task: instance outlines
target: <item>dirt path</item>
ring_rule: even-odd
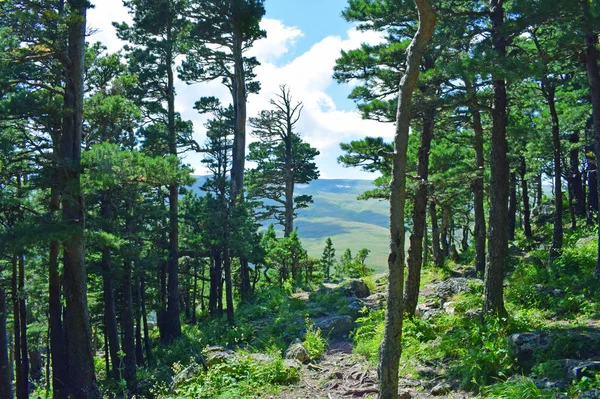
[[[352,344],[348,339],[330,343],[327,353],[318,362],[313,364],[303,365],[300,373],[301,379],[297,384],[286,388],[277,396],[270,396],[271,399],[326,399],[375,398],[377,393],[377,370],[360,356],[352,354]],[[440,392],[435,396],[431,394],[433,387],[439,385],[440,381],[433,380],[429,381],[422,381],[411,379],[400,379],[400,399],[429,399],[433,398],[460,399],[473,398],[472,394],[461,391],[453,391],[446,393]]]

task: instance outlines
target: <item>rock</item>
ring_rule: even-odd
[[[430,309],[424,312],[422,317],[424,320],[428,320],[438,315],[442,310],[438,308],[433,308],[435,309]]]
[[[223,363],[232,358],[235,357],[235,353],[229,349],[221,346],[211,346],[204,349],[203,353],[205,360],[206,366],[210,368],[215,365]]]
[[[541,226],[554,221],[555,208],[553,202],[549,200],[537,206],[532,210],[532,220],[536,225]]]
[[[308,352],[299,339],[296,339],[288,348],[285,355],[286,359],[292,359],[297,361],[301,363],[310,362],[310,356]]]
[[[597,243],[598,237],[596,236],[590,236],[588,237],[583,237],[579,239],[576,243],[576,248],[578,248],[590,245],[595,246]]]
[[[366,298],[370,296],[370,291],[366,283],[361,279],[348,279],[341,284],[341,287],[346,296],[355,296],[358,298]]]
[[[529,372],[534,363],[536,354],[543,354],[544,358],[549,359],[564,359],[560,361],[564,369],[568,371],[573,368],[577,367],[577,359],[581,362],[582,360],[600,357],[600,331],[592,329],[581,328],[583,329],[569,329],[550,331],[538,331],[512,334],[508,339],[509,344],[517,359],[517,362],[525,372]]]
[[[330,316],[319,318],[314,320],[315,327],[320,328],[324,336],[331,338],[338,338],[345,337],[355,328],[355,324],[354,320],[351,316],[345,315],[339,316]]]
[[[538,351],[548,349],[553,342],[547,333],[537,331],[539,332],[534,332],[516,333],[509,336],[508,341],[509,345],[513,352],[517,360],[517,363],[527,372],[529,372],[534,364],[534,353]]]
[[[449,301],[451,302],[448,302],[444,303],[443,308],[444,311],[449,315],[454,315],[455,313],[455,311],[454,302]]]
[[[577,397],[579,399],[596,399],[600,398],[600,389],[598,389],[594,388],[594,389],[585,392]]]
[[[405,391],[400,391],[398,394],[398,399],[411,399],[412,397],[412,396],[408,390],[403,390]]]
[[[457,278],[450,278],[441,282],[436,286],[435,290],[435,294],[440,298],[445,300],[457,294],[470,291],[468,284],[468,279],[459,277]]]
[[[567,375],[570,380],[574,380],[578,381],[585,376],[591,376],[599,371],[600,371],[600,361],[589,360],[591,361],[583,361],[574,366],[569,369]]]
[[[431,389],[431,394],[435,396],[440,396],[445,395],[452,391],[452,387],[450,384],[446,383],[440,383]]]
[[[172,380],[171,387],[172,390],[176,389],[179,385],[187,381],[197,375],[201,372],[201,368],[197,363],[192,363],[192,364],[175,375]]]
[[[300,362],[294,359],[284,359],[283,363],[286,368],[289,368],[297,370],[301,369],[302,366]]]
[[[482,311],[479,309],[471,309],[467,311],[466,310],[465,315],[466,317],[472,320],[477,320],[481,319],[482,315]]]
[[[557,381],[551,380],[548,378],[542,378],[544,379],[535,380],[534,382],[536,386],[540,389],[553,390],[565,391],[568,387],[568,384],[563,381]]]

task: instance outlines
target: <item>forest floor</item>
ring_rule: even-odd
[[[353,341],[349,338],[340,338],[330,341],[327,350],[319,360],[301,366],[299,383],[285,388],[276,396],[269,396],[270,399],[335,399],[358,398],[374,398],[378,391],[377,373],[376,366],[368,361],[364,356],[353,353]],[[475,397],[473,393],[460,390],[458,382],[444,380],[445,370],[431,366],[434,364],[422,364],[416,367],[420,378],[401,377],[399,381],[399,399],[427,399],[432,398],[455,399],[463,399]],[[295,298],[309,302],[309,296],[305,291],[291,295]],[[431,284],[421,288],[421,294],[425,296],[432,294]],[[337,284],[324,284],[329,289],[335,289]]]
[[[270,396],[271,399],[335,399],[358,398],[372,398],[376,396],[377,390],[377,369],[361,356],[352,354],[352,342],[348,340],[340,340],[330,343],[328,350],[319,362],[303,365],[300,375],[301,379],[297,384],[286,388],[276,396]],[[424,364],[421,369],[424,375],[428,374],[429,378],[420,379],[400,378],[399,399],[426,399],[435,398],[458,399],[472,398],[474,394],[467,392],[453,389],[454,384],[442,381],[438,371]]]

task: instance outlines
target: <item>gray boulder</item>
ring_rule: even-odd
[[[283,363],[285,367],[293,369],[298,370],[302,368],[302,364],[298,361],[294,359],[284,359]]]
[[[210,368],[211,367],[223,363],[236,356],[234,352],[224,347],[220,346],[209,346],[203,350],[203,354],[205,359],[206,366]]]
[[[178,373],[173,377],[171,385],[171,389],[174,390],[178,387],[183,383],[196,376],[201,372],[202,368],[196,363],[192,363],[192,364]]]
[[[350,316],[346,315],[342,315],[338,316],[330,316],[319,318],[314,320],[315,327],[321,329],[324,336],[328,336],[330,338],[337,338],[346,337],[355,327],[355,323],[354,319]]]
[[[295,360],[301,363],[310,362],[310,356],[308,352],[299,339],[296,339],[288,348],[285,355],[286,359],[290,359]]]
[[[452,391],[452,387],[450,384],[446,383],[440,383],[438,384],[432,388],[431,393],[434,396],[440,396],[445,395]]]
[[[600,331],[592,329],[565,329],[563,330],[526,332],[513,334],[508,338],[509,345],[517,359],[518,363],[525,372],[529,372],[535,361],[537,356],[540,355],[546,359],[564,359],[560,361],[564,363],[563,368],[573,368],[578,365],[574,363],[577,359],[580,361],[600,357]]]
[[[465,278],[460,277],[456,278],[450,278],[441,282],[436,286],[435,290],[435,294],[439,297],[444,300],[451,298],[453,296],[463,292],[469,292],[470,288],[468,284],[468,280]]]
[[[358,298],[366,298],[370,296],[370,291],[366,283],[361,279],[348,279],[342,283],[341,287],[346,296],[355,296]]]

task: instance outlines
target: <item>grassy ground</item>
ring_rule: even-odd
[[[561,392],[538,389],[531,378],[556,378],[558,364],[555,359],[565,342],[557,342],[548,352],[536,354],[536,363],[530,376],[523,377],[506,340],[511,333],[538,330],[565,330],[571,328],[597,328],[600,314],[600,284],[593,276],[597,251],[597,244],[593,231],[584,229],[576,232],[566,232],[563,255],[550,266],[547,261],[547,251],[538,249],[539,243],[518,240],[513,243],[511,265],[508,272],[505,294],[509,316],[503,319],[489,318],[483,324],[478,317],[469,316],[468,310],[482,309],[483,289],[481,285],[474,285],[472,291],[452,298],[456,311],[453,316],[443,312],[428,320],[417,319],[405,321],[404,328],[401,374],[418,378],[432,378],[432,373],[459,382],[462,387],[479,393],[480,397],[525,399],[563,397],[576,398],[583,392],[600,386],[600,379],[597,375],[573,382]],[[364,316],[354,336],[356,353],[362,354],[376,364],[378,347],[383,335],[383,310]],[[424,271],[423,283],[428,283],[447,273],[429,268]],[[553,290],[562,290],[565,295],[554,295]],[[579,241],[583,236],[592,238]]]

